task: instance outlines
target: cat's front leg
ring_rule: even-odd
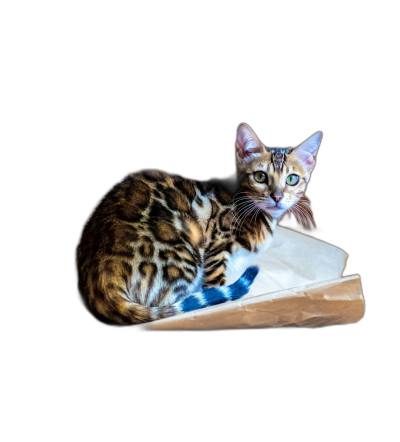
[[[226,275],[227,257],[230,255],[227,251],[227,244],[222,243],[218,244],[215,244],[205,251],[204,266],[203,287],[214,287],[221,286],[225,285],[226,279]]]
[[[212,287],[228,285],[234,283],[247,268],[253,265],[257,261],[258,254],[245,249],[238,244],[229,244],[225,243],[212,249],[204,261],[204,266],[203,287]]]

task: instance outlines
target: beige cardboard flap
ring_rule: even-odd
[[[297,288],[240,300],[184,314],[147,324],[146,328],[156,330],[199,330],[272,327],[289,326],[302,326],[313,327],[356,322],[364,316],[364,301],[359,275],[354,275],[323,283],[316,283]]]

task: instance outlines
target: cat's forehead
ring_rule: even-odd
[[[271,173],[276,173],[278,174],[295,170],[302,171],[303,169],[299,163],[293,157],[292,152],[294,148],[289,147],[285,148],[273,148],[264,146],[264,152],[257,155],[257,157],[250,163],[251,169],[255,170],[256,169],[262,170]]]
[[[264,146],[262,152],[253,153],[252,155],[244,160],[244,164],[253,164],[259,162],[270,162],[275,158],[281,156],[286,156],[290,154],[291,148],[268,148]]]
[[[292,152],[293,148],[273,148],[264,146],[265,151],[271,153],[271,155],[283,155],[291,153],[291,150]]]

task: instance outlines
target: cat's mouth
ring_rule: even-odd
[[[274,205],[266,203],[263,203],[262,206],[263,209],[266,210],[284,210],[284,206],[283,208],[279,203],[274,204]]]
[[[274,205],[270,203],[265,202],[261,204],[258,204],[259,208],[270,214],[273,218],[280,218],[287,209],[285,207],[281,206],[279,202],[274,204]]]

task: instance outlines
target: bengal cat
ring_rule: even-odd
[[[258,254],[268,247],[278,221],[287,211],[291,211],[299,222],[306,226],[315,225],[309,203],[304,193],[315,163],[315,159],[323,135],[319,131],[295,148],[267,148],[247,124],[240,124],[237,131],[236,148],[237,180],[233,187],[226,186],[222,181],[200,182],[153,170],[130,174],[118,184],[102,199],[85,226],[77,251],[77,262],[80,290],[88,307],[98,319],[115,324],[136,324],[155,320],[240,298],[247,293],[259,270],[253,264]],[[233,274],[243,273],[234,284],[225,286],[226,279]]]

